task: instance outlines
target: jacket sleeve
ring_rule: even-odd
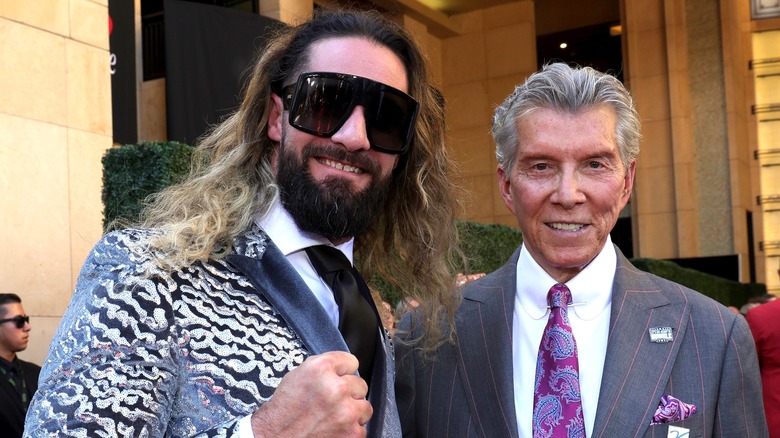
[[[414,312],[408,312],[403,317],[396,330],[394,338],[395,362],[396,366],[395,391],[403,436],[407,438],[416,436],[415,402],[416,392],[415,388],[416,382],[416,360],[413,346],[407,341],[414,336],[410,331],[413,325]]]
[[[769,437],[763,405],[761,379],[755,345],[748,325],[744,318],[737,316],[731,329],[723,365],[713,435],[719,437]]]
[[[93,249],[82,268],[71,302],[54,337],[40,376],[40,385],[27,413],[25,437],[52,436],[140,436],[160,437],[171,433],[168,425],[179,384],[180,370],[177,328],[173,316],[174,297],[177,288],[170,275],[162,275],[149,270],[149,257],[135,253],[125,244],[133,238],[129,233],[109,233]],[[208,436],[230,436],[237,427],[237,421],[232,421],[209,432]]]

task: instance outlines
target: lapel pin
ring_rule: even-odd
[[[650,327],[649,330],[650,341],[654,343],[667,343],[673,341],[673,333],[674,329],[671,327]]]

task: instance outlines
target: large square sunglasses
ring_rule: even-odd
[[[281,93],[284,109],[289,111],[289,123],[298,130],[322,137],[329,137],[336,133],[349,118],[357,105],[364,107],[367,136],[371,147],[377,151],[393,154],[402,154],[407,152],[413,133],[419,105],[415,99],[406,93],[390,86],[363,77],[329,72],[308,72],[300,75],[296,83],[282,88]]]
[[[12,318],[0,319],[0,324],[2,324],[8,322],[14,322],[17,329],[21,329],[26,325],[24,324],[29,323],[29,316],[25,315],[26,316],[18,315]]]

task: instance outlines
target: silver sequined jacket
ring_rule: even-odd
[[[91,437],[137,437],[236,436],[239,419],[250,414],[271,397],[282,377],[311,354],[347,349],[340,334],[295,270],[263,231],[255,227],[234,241],[234,252],[222,260],[201,263],[170,273],[154,268],[150,255],[132,243],[149,237],[150,231],[135,229],[108,233],[93,249],[81,271],[72,300],[55,335],[41,373],[40,385],[27,414],[25,437],[56,436]],[[371,399],[374,410],[368,435],[388,437],[401,436],[393,389],[393,361],[388,339],[383,333],[385,349],[378,349],[373,375],[385,378],[372,386]]]

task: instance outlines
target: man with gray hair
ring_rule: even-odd
[[[564,64],[551,64],[526,79],[494,113],[493,133],[497,146],[499,190],[507,208],[516,216],[524,241],[502,268],[463,287],[463,302],[456,314],[455,342],[429,352],[414,346],[422,320],[412,311],[400,323],[396,337],[397,395],[404,436],[550,437],[681,436],[767,437],[755,347],[745,320],[702,294],[635,268],[611,241],[610,233],[631,195],[640,140],[640,122],[629,93],[616,78],[589,68],[572,68]]]

